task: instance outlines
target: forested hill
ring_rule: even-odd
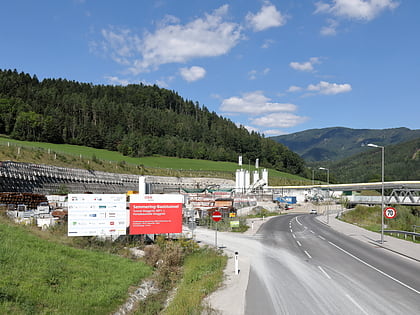
[[[370,143],[385,146],[401,143],[420,137],[420,129],[412,130],[405,128],[375,129],[355,129],[340,127],[331,127],[333,128],[312,129],[299,132],[293,134],[283,135],[270,138],[285,145],[292,150],[297,153],[308,162],[325,161],[337,161],[351,156],[355,154],[365,152],[366,148],[363,145]]]
[[[159,155],[220,161],[236,161],[241,153],[245,164],[258,158],[261,166],[269,167],[295,174],[304,175],[305,168],[303,159],[283,145],[254,132],[250,132],[242,126],[238,127],[230,120],[222,117],[195,102],[184,99],[175,92],[155,86],[138,85],[118,86],[95,85],[60,79],[45,79],[41,81],[35,76],[10,70],[0,70],[0,133],[20,140],[75,144],[118,151],[124,154],[137,157],[155,155]]]

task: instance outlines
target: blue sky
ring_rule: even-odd
[[[298,0],[246,1],[159,0],[155,1],[131,0],[112,1],[108,0],[16,0],[1,2],[0,37],[0,68],[26,72],[39,78],[60,78],[96,84],[124,85],[133,83],[154,84],[175,91],[184,98],[196,102],[241,125],[269,136],[291,133],[315,128],[336,127],[379,129],[401,127],[420,129],[420,0]]]

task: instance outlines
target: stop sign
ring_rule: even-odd
[[[216,222],[220,221],[222,218],[222,214],[218,211],[214,211],[212,215],[212,219]]]

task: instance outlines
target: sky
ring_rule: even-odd
[[[47,78],[58,78],[102,85],[153,84],[176,92],[185,99],[193,101],[240,125],[269,137],[318,128],[343,127],[358,129],[379,129],[405,127],[412,129],[420,129],[420,0],[257,0],[253,1],[185,0],[122,0],[118,1],[104,0],[0,0],[0,69],[11,69],[37,76],[41,80]]]

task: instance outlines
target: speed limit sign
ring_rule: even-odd
[[[396,209],[392,207],[387,207],[384,211],[384,216],[389,219],[392,219],[396,217],[397,213]]]

